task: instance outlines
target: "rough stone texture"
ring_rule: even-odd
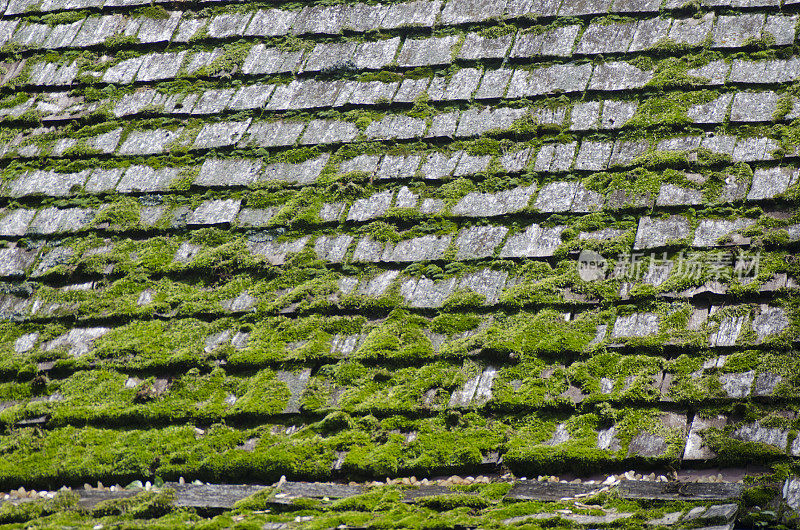
[[[378,217],[382,215],[388,210],[392,203],[393,195],[392,191],[387,191],[375,194],[368,198],[360,199],[356,200],[352,205],[347,216],[347,221],[364,221]]]
[[[397,58],[397,64],[401,67],[414,67],[450,64],[453,58],[454,47],[459,40],[458,36],[453,35],[451,36],[423,39],[407,39],[404,43]]]
[[[684,218],[680,216],[672,216],[666,219],[654,219],[650,217],[644,217],[640,219],[634,245],[635,250],[661,247],[669,244],[673,241],[684,239],[689,235],[690,231],[689,222]]]
[[[496,193],[479,193],[473,192],[466,195],[451,208],[451,215],[470,217],[480,217],[497,216],[520,211],[526,208],[536,189],[536,184]]]
[[[787,328],[790,323],[786,313],[784,309],[780,307],[768,307],[763,309],[761,313],[754,319],[751,325],[753,330],[758,336],[758,342],[762,342],[771,335],[778,334]]]
[[[202,165],[198,176],[194,182],[195,185],[207,187],[247,186],[255,183],[262,168],[262,164],[259,160],[241,159],[207,159]]]
[[[702,191],[689,188],[680,187],[673,184],[662,184],[656,202],[656,206],[697,205],[702,203],[703,199],[703,195]],[[698,233],[695,233],[695,242],[697,241]]]
[[[537,257],[545,257],[552,256],[561,243],[561,234],[565,227],[559,226],[548,228],[543,228],[534,223],[523,232],[519,232],[509,237],[506,243],[500,252],[499,257],[526,257],[530,258]]]
[[[449,245],[451,240],[450,236],[438,236],[430,235],[401,241],[395,244],[387,243],[380,260],[387,262],[403,262],[424,261],[441,259]]]
[[[787,167],[774,167],[772,168],[755,170],[752,183],[747,198],[749,200],[759,200],[772,198],[784,192],[791,186],[798,182],[798,172],[795,168]]]
[[[459,233],[455,243],[457,248],[456,259],[459,260],[476,259],[488,257],[492,255],[497,247],[503,240],[508,231],[506,227],[492,226],[477,226],[466,229],[462,229]]]
[[[745,321],[745,316],[739,316],[737,317],[729,317],[722,320],[717,331],[711,334],[709,338],[709,346],[734,346]]]
[[[755,423],[742,425],[734,430],[731,436],[734,438],[745,441],[771,445],[783,451],[787,450],[788,436],[788,432],[780,428],[772,427],[764,427],[758,422],[753,422]]]
[[[212,200],[204,202],[200,206],[190,213],[187,219],[187,225],[202,225],[225,224],[230,224],[236,217],[240,208],[241,200],[228,199],[226,200]]]
[[[658,316],[653,313],[635,313],[628,316],[620,316],[615,321],[612,333],[612,338],[639,337],[643,337],[659,333]]]
[[[514,35],[510,34],[495,38],[490,38],[484,37],[477,33],[468,33],[458,55],[458,59],[471,60],[475,60],[491,58],[495,58],[500,59],[505,57],[514,39]]]
[[[592,71],[592,66],[588,64],[580,65],[567,64],[536,68],[529,72],[522,69],[516,70],[509,85],[506,96],[512,98],[541,95],[565,92],[566,93],[584,91],[587,87]]]

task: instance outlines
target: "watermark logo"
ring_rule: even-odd
[[[605,279],[608,265],[604,257],[597,252],[590,250],[582,250],[578,258],[578,272],[581,279],[585,281],[593,281]]]
[[[682,252],[671,256],[666,253],[619,253],[612,267],[605,258],[595,251],[583,250],[579,255],[577,265],[580,278],[585,281],[595,281],[609,278],[630,281],[644,280],[650,283],[661,283],[669,277],[693,280],[698,280],[704,276],[717,281],[736,278],[740,281],[755,278],[760,270],[760,252],[750,253],[742,251]]]

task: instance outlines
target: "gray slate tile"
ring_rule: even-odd
[[[202,225],[230,224],[235,220],[240,208],[241,200],[237,199],[218,199],[205,201],[188,215],[187,222],[187,226]]]
[[[790,167],[775,167],[773,168],[763,168],[757,169],[754,173],[753,180],[747,198],[749,200],[760,200],[772,198],[784,192],[791,186],[795,185],[798,180],[798,170]]]
[[[489,38],[481,36],[479,33],[468,33],[457,57],[463,60],[476,60],[492,58],[497,59],[503,59],[507,54],[515,35],[512,33],[496,38]]]
[[[475,23],[494,18],[499,18],[504,14],[506,7],[506,0],[449,0],[445,5],[441,13],[440,19],[442,24],[447,25],[454,25],[468,23]]]
[[[475,226],[470,228],[465,228],[460,231],[456,239],[455,243],[457,250],[455,260],[461,260],[479,259],[492,256],[495,250],[502,242],[508,232],[507,228],[500,226]]]
[[[668,38],[679,44],[686,44],[692,46],[699,46],[710,34],[715,18],[714,13],[708,13],[701,18],[693,18],[675,19],[669,31]]]
[[[228,159],[209,159],[205,160],[200,169],[199,176],[195,179],[194,184],[199,186],[210,187],[248,186],[256,182],[260,173],[263,163],[259,160],[226,158]]]
[[[402,27],[432,27],[441,11],[442,4],[441,0],[428,1],[422,0],[394,4],[390,4],[387,12],[381,22],[381,28],[386,29],[394,29]]]
[[[614,23],[610,24],[600,23],[592,23],[583,33],[576,49],[576,54],[594,55],[598,54],[619,53],[626,52],[632,41],[637,28],[637,22]]]
[[[401,67],[414,67],[451,64],[454,48],[458,42],[460,37],[454,35],[442,37],[435,37],[424,39],[406,39],[397,58],[397,64]]]
[[[472,192],[463,197],[451,210],[451,215],[470,217],[486,217],[502,215],[521,211],[525,209],[536,189],[536,184],[532,185],[494,193],[482,193]]]
[[[566,227],[560,226],[544,228],[534,223],[524,231],[519,232],[509,237],[499,254],[499,258],[512,257],[528,258],[539,257],[550,257],[561,244],[561,234]]]
[[[713,47],[720,48],[737,48],[742,46],[749,40],[757,39],[761,37],[761,32],[765,22],[765,14],[743,14],[728,16],[724,15],[717,17],[712,36]]]
[[[672,241],[684,239],[690,235],[690,226],[688,220],[681,216],[674,215],[666,219],[656,219],[649,217],[644,217],[640,218],[634,245],[635,250],[661,247]]]
[[[540,33],[532,32],[527,33],[523,32],[518,33],[513,47],[509,56],[515,58],[529,58],[541,56],[564,57],[571,56],[581,26],[571,25],[550,29]]]

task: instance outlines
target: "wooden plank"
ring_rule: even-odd
[[[556,501],[563,498],[572,497],[579,495],[591,494],[603,488],[602,484],[569,483],[553,482],[523,481],[515,483],[506,497],[507,499],[522,500]]]
[[[638,499],[677,500],[722,500],[738,498],[743,490],[743,484],[737,483],[667,482],[635,481],[623,481],[618,488],[621,498]]]

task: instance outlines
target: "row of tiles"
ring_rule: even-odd
[[[624,168],[660,154],[672,157],[678,166],[698,161],[698,153],[705,152],[724,156],[717,162],[776,162],[776,156],[790,160],[796,155],[781,152],[782,144],[770,137],[740,137],[709,133],[703,136],[684,136],[661,140],[653,145],[648,140],[584,141],[564,143],[546,143],[536,148],[525,147],[498,155],[473,155],[466,151],[440,152],[398,155],[363,155],[333,163],[329,152],[299,163],[279,162],[266,163],[259,158],[208,158],[200,167],[152,169],[146,166],[134,165],[127,168],[86,170],[76,173],[61,173],[53,171],[9,171],[3,193],[12,197],[43,195],[68,197],[77,187],[91,193],[163,192],[172,189],[180,179],[191,178],[191,184],[204,187],[252,186],[267,182],[307,185],[315,182],[322,173],[341,174],[357,172],[381,179],[401,179],[415,177],[432,180],[479,174],[489,170],[513,174],[528,170],[545,173],[576,171],[604,171],[610,168]],[[86,144],[105,145],[109,154],[115,151],[122,155],[166,154],[185,130],[135,130],[129,133],[119,149],[115,149],[123,130],[117,129],[88,140]],[[194,137],[232,146],[244,136],[248,126],[250,138],[263,134],[278,142],[281,134],[294,135],[298,133],[292,122],[260,122],[252,124],[248,122],[223,122],[204,126]],[[793,172],[787,169],[765,176],[756,189],[747,192],[748,183],[728,179],[721,201],[771,198],[787,191],[797,180]],[[413,126],[416,119],[392,116],[373,122],[375,132],[403,134],[392,128],[404,122]],[[329,139],[344,121],[318,120],[307,126]],[[29,156],[39,156],[40,147],[32,143],[20,149]],[[698,185],[706,180],[701,175]],[[59,142],[75,144],[67,140]]]
[[[12,86],[69,86],[82,82],[122,84],[157,82],[216,71],[229,76],[240,68],[247,74],[270,74],[291,73],[297,70],[297,61],[302,52],[282,51],[259,44],[251,47],[247,57],[223,61],[229,67],[220,69],[214,66],[226,57],[224,50],[159,52],[116,61],[109,57],[107,62],[82,64],[66,57],[63,62],[37,61],[31,58],[8,64],[0,83]],[[506,67],[495,70],[466,69],[452,84],[448,78],[440,79],[428,89],[434,97],[441,91],[440,99],[494,99],[503,97],[514,98],[587,91],[618,91],[641,88],[653,83],[671,83],[670,79],[660,79],[658,62],[640,63],[641,68],[624,61],[608,61],[595,65],[584,62],[514,68]],[[684,73],[692,78],[696,86],[720,86],[724,84],[769,84],[790,82],[800,78],[800,58],[757,60],[738,58],[728,61],[720,59],[701,65],[690,65],[678,57]],[[316,108],[349,102],[340,92],[343,85],[352,89],[358,86],[375,87],[381,85],[323,82],[302,78],[287,86],[279,86],[269,104],[270,93],[261,97],[268,110]],[[399,44],[397,38],[384,41],[360,44],[358,49],[341,51],[343,65],[349,70],[359,67],[378,68],[396,63],[390,46]],[[405,41],[419,44],[416,54],[433,64],[450,65],[450,36],[428,41]],[[379,97],[389,101],[412,102],[429,87],[415,75],[399,85],[389,84],[394,90]],[[330,49],[325,51],[320,60],[330,60],[335,56]],[[427,49],[437,42],[444,47],[440,51]],[[297,94],[303,94],[304,98],[296,99]]]
[[[45,92],[31,95],[19,102],[19,94],[0,110],[0,116],[13,119],[34,112],[44,121],[60,121],[85,116],[102,108],[109,108],[116,118],[158,114],[182,116],[196,116],[261,109],[276,111],[326,108],[383,106],[391,103],[408,105],[424,97],[429,103],[438,103],[493,100],[505,96],[508,81],[517,75],[511,70],[488,70],[464,67],[449,77],[425,77],[400,81],[331,81],[297,80],[286,86],[258,83],[232,88],[207,88],[201,92],[172,92],[167,94],[153,88],[142,88],[130,93],[88,102],[83,97],[60,92]],[[727,119],[735,123],[770,122],[776,119],[789,120],[798,117],[796,98],[771,91],[727,93],[719,94],[715,99],[713,94],[696,94],[698,103],[682,105],[687,121],[703,124],[721,124]],[[635,115],[639,103],[635,99],[625,100],[583,100],[572,106],[571,118],[567,119],[569,105],[556,106],[548,112],[544,109],[531,110],[532,117],[543,123],[553,123],[575,131],[620,128]],[[525,115],[524,109],[503,109],[508,121]],[[780,98],[786,111],[776,118]],[[541,69],[547,78],[555,75],[552,68]],[[445,131],[441,134],[464,135],[461,131]],[[498,123],[495,128],[503,128],[503,123]],[[618,64],[612,62],[610,67],[616,68]]]
[[[375,29],[389,30],[404,27],[417,27],[430,28],[435,26],[479,23],[491,19],[503,18],[507,19],[553,17],[595,16],[613,13],[656,13],[661,9],[677,9],[683,6],[680,0],[599,0],[574,2],[563,0],[505,0],[488,2],[484,0],[451,0],[445,3],[439,0],[429,1],[420,0],[389,5],[358,3],[328,6],[307,6],[299,10],[277,9],[221,13],[207,18],[187,17],[183,20],[196,20],[192,26],[187,22],[182,34],[194,35],[199,27],[206,27],[204,34],[214,38],[245,36],[270,36],[320,34],[337,35],[344,31],[365,32]],[[32,0],[1,0],[0,7],[5,17],[66,10],[132,8],[150,3],[143,0],[46,0],[39,2]],[[796,4],[796,0],[761,0],[754,2],[739,0],[703,0],[700,4],[707,8],[730,7],[737,9],[789,7]],[[172,3],[167,0],[154,3]]]
[[[449,335],[432,331],[433,323],[429,321],[416,339],[422,342],[423,355],[440,354],[449,358],[474,356],[474,350],[509,350],[524,356],[550,352],[551,345],[540,336],[526,337],[530,327],[552,330],[555,334],[574,333],[575,340],[569,348],[574,352],[591,350],[600,345],[613,346],[626,339],[643,338],[683,331],[703,337],[709,347],[734,347],[741,337],[750,345],[760,344],[785,331],[797,315],[783,307],[764,304],[742,305],[707,305],[690,306],[681,304],[678,309],[670,305],[658,308],[668,314],[640,313],[606,318],[603,325],[592,319],[596,314],[556,313],[546,310],[537,315],[519,313],[512,318],[476,317],[467,330]],[[393,346],[381,345],[380,339],[389,331],[415,328],[410,322],[398,322],[392,317],[384,324],[370,324],[359,332],[339,333],[309,332],[309,326],[321,325],[317,316],[290,325],[265,322],[248,331],[225,330],[212,333],[205,337],[193,337],[190,350],[209,354],[229,345],[236,351],[260,352],[267,343],[275,346],[263,360],[269,362],[308,360],[316,355],[333,358],[366,360],[402,358],[407,350],[402,340]],[[94,342],[112,331],[112,340],[124,345],[119,339],[142,328],[151,327],[163,336],[153,339],[171,344],[169,324],[140,322],[118,328],[102,327],[74,328],[48,340],[40,340],[40,332],[32,332],[12,338],[14,354],[36,357],[35,352],[63,351],[68,357],[82,357],[95,350]],[[723,355],[704,362],[703,371],[724,368],[727,356]],[[206,329],[217,329],[219,324],[191,322],[191,334],[207,333]],[[725,390],[732,398],[749,395],[753,378],[736,394],[733,386]],[[610,394],[615,387],[604,380],[598,385],[602,394]],[[685,315],[686,322],[681,324],[669,321],[675,311]],[[160,294],[149,290],[150,300],[141,300],[143,306],[152,303]],[[245,357],[229,358],[231,365],[246,365]],[[179,325],[174,334],[186,333],[185,326]],[[693,380],[703,374],[693,370],[690,375]],[[651,371],[652,367],[643,365],[642,370]],[[414,353],[408,361],[417,361]],[[752,331],[752,338],[743,336]]]
[[[520,213],[586,213],[630,207],[644,208],[701,205],[706,202],[703,190],[662,183],[655,197],[647,191],[631,195],[622,189],[610,191],[608,195],[588,189],[580,181],[557,181],[545,184],[537,191],[537,184],[488,193],[465,190],[460,198],[422,197],[407,186],[378,192],[364,198],[351,201],[305,201],[303,214],[309,219],[317,218],[319,223],[344,222],[365,222],[380,219],[393,212],[401,212],[405,216],[443,215],[449,217],[485,218]],[[158,197],[143,197],[133,219],[126,220],[127,225],[97,224],[94,219],[115,205],[109,204],[96,208],[23,208],[3,211],[0,217],[0,237],[35,236],[70,233],[96,228],[113,230],[194,228],[211,225],[231,225],[250,228],[262,228],[283,225],[272,220],[288,204],[286,196],[282,196],[276,206],[242,207],[242,199],[209,199],[193,208],[180,204],[164,204]],[[749,186],[748,200],[770,199],[784,192],[798,181],[798,170],[791,168],[756,169],[751,185],[746,179],[729,178],[739,194],[735,197],[721,197],[722,201],[743,199]],[[122,169],[91,171],[64,175],[41,172],[23,178],[29,189],[39,193],[47,190],[47,183],[65,184],[68,191],[87,182],[95,182],[103,175],[112,175],[119,180]],[[719,238],[752,225],[754,221],[742,219],[729,223],[704,218],[691,244],[697,247],[714,246]],[[157,182],[168,183],[178,178],[178,170],[153,170],[143,166],[133,166],[124,172],[126,182],[135,182],[134,177],[164,177]],[[688,221],[670,223],[676,239],[685,238],[691,230]],[[664,240],[657,237],[651,242],[643,235],[636,242],[636,249],[663,246]],[[793,225],[788,227],[789,239],[796,239],[798,229]],[[227,166],[213,163],[206,165],[222,172]],[[136,186],[126,184],[120,191],[132,191]],[[687,174],[695,179],[704,177],[699,174]],[[642,234],[656,228],[642,228]],[[149,191],[167,191],[166,187]],[[737,241],[746,242],[740,236]]]
[[[691,18],[678,19],[658,18],[618,23],[594,22],[584,29],[578,24],[536,31],[510,32],[500,37],[486,37],[478,33],[430,38],[394,38],[382,41],[326,43],[318,44],[309,50],[285,51],[260,45],[253,47],[244,63],[243,74],[260,74],[332,71],[346,67],[379,70],[391,65],[403,67],[436,66],[449,64],[455,59],[470,60],[543,57],[562,57],[646,51],[664,42],[698,47],[710,38],[712,48],[726,49],[739,48],[759,38],[780,46],[794,43],[798,15],[771,15],[759,14],[719,16],[710,13],[701,19]],[[188,43],[198,34],[221,38],[254,34],[245,29],[252,16],[263,29],[263,21],[250,13],[239,15],[220,15],[207,26],[198,25],[198,19],[184,19],[180,26],[181,13],[171,12],[162,20],[138,17],[130,19],[122,15],[91,17],[66,25],[51,25],[0,19],[0,45],[20,46],[30,49],[80,48],[99,45],[114,37],[123,36],[134,38],[143,43],[167,42]],[[208,53],[222,55],[221,49]]]
[[[152,467],[155,473],[179,473],[191,476],[205,472],[251,474],[262,472],[265,461],[269,466],[269,473],[283,473],[319,479],[342,469],[362,476],[382,477],[388,474],[457,469],[482,464],[503,465],[521,475],[530,470],[558,470],[585,461],[587,452],[593,455],[593,464],[614,469],[650,458],[650,463],[663,464],[680,460],[691,442],[702,443],[705,424],[698,418],[697,426],[688,420],[686,412],[670,413],[653,407],[621,410],[616,421],[600,421],[595,414],[575,414],[558,418],[546,412],[525,417],[528,423],[499,415],[479,422],[473,414],[458,426],[450,426],[441,418],[406,420],[396,417],[383,423],[370,417],[360,422],[342,415],[310,425],[279,425],[277,417],[259,429],[237,429],[218,424],[207,430],[190,425],[131,429],[59,427],[56,423],[39,434],[36,454],[16,439],[26,432],[20,429],[2,438],[2,442],[14,448],[8,455],[12,462],[22,462],[54,477],[65,473],[82,478],[88,469],[107,476],[119,471],[118,461],[127,462],[123,470]],[[752,449],[756,455],[775,458],[775,444],[762,441],[763,435],[775,431],[756,422],[724,416],[723,442],[708,446],[722,448],[725,457],[737,462],[743,458],[729,450],[724,441],[754,442]],[[696,528],[708,519],[727,520],[736,504],[697,508],[685,519]],[[793,424],[791,411],[762,411],[788,425]],[[64,459],[64,438],[68,438],[76,453],[90,457]],[[139,411],[162,418],[167,410],[157,408],[158,401]],[[20,482],[28,478],[26,471],[12,468],[2,471]],[[785,455],[794,453],[798,444],[787,444],[779,452]],[[153,451],[136,451],[145,439],[151,442]],[[600,517],[576,517],[573,521],[596,523]],[[631,516],[625,512],[619,517],[602,517],[603,524]],[[310,453],[316,456],[311,463],[300,465]],[[672,525],[682,512],[665,519]],[[430,494],[450,493],[444,487]],[[554,513],[545,515],[549,521],[560,515]],[[328,487],[323,494],[337,497]],[[47,402],[39,402],[43,411],[47,411]],[[511,524],[528,518],[508,519]],[[44,424],[48,418],[42,416],[37,424]],[[126,410],[138,418],[135,409]],[[731,528],[727,525],[703,528]],[[108,457],[100,461],[98,454]]]
[[[265,262],[281,264],[292,254],[307,248],[307,259],[316,253],[332,262],[350,248],[354,236],[320,236],[310,245],[311,236],[279,243],[256,234],[247,239],[230,241],[228,245],[203,245],[180,238],[159,238],[157,246],[131,241],[77,241],[44,249],[7,248],[0,251],[3,276],[19,277],[30,271],[31,279],[49,273],[67,274],[79,268],[88,275],[123,275],[108,289],[92,281],[60,288],[42,287],[41,296],[27,298],[9,294],[3,300],[2,311],[6,318],[41,318],[152,313],[153,289],[161,293],[157,298],[170,301],[163,313],[173,315],[187,311],[215,313],[259,311],[289,313],[339,307],[385,307],[389,304],[431,309],[460,303],[475,306],[500,304],[515,306],[526,303],[585,304],[606,298],[610,301],[627,300],[632,292],[665,299],[727,294],[730,285],[745,286],[752,295],[797,289],[797,281],[787,275],[769,272],[785,253],[728,251],[663,253],[614,251],[615,256],[565,260],[557,270],[540,265],[541,275],[528,280],[530,262],[513,265],[504,261],[505,269],[497,270],[455,261],[447,265],[448,276],[436,264],[414,263],[403,270],[366,267],[357,275],[330,271],[318,280],[303,279],[304,270],[299,268],[300,278],[271,275],[268,279],[235,280],[213,291],[173,279],[141,281],[132,291],[125,273],[148,274],[178,273],[186,269],[245,266],[262,268]],[[430,235],[399,241],[396,245],[379,243],[367,236],[358,239],[365,261],[385,257],[400,264],[437,258],[451,243],[450,237]],[[564,227],[543,228],[535,224],[506,239],[509,255],[546,257],[561,240],[552,234],[562,232]],[[491,243],[474,239],[483,231],[492,235],[503,227],[479,227],[459,232],[464,247],[476,254]],[[609,237],[610,229],[587,233],[586,238]],[[237,264],[231,264],[228,253],[237,252]],[[730,231],[735,223],[726,221],[719,223]],[[266,294],[253,297],[247,292],[251,283],[253,292]],[[187,305],[186,295],[196,297]],[[670,234],[661,234],[668,242]],[[555,279],[561,287],[553,287]]]
[[[188,417],[204,412],[221,418],[253,413],[263,415],[292,414],[311,409],[302,394],[309,388],[326,388],[328,400],[314,408],[334,408],[353,413],[375,411],[379,412],[481,407],[487,404],[502,409],[510,405],[528,409],[560,405],[576,405],[588,400],[595,402],[682,402],[681,393],[706,392],[709,399],[718,400],[796,396],[797,391],[784,376],[765,370],[749,370],[745,372],[720,372],[715,369],[699,369],[689,374],[663,371],[658,359],[643,357],[636,359],[645,366],[631,368],[627,357],[602,354],[609,366],[601,367],[591,362],[576,362],[566,368],[558,364],[542,366],[541,362],[526,366],[524,376],[516,366],[478,366],[470,361],[460,365],[440,360],[433,367],[403,368],[388,377],[380,378],[380,368],[368,368],[357,362],[348,363],[352,374],[349,383],[342,383],[331,373],[348,365],[326,365],[312,377],[309,368],[291,371],[265,369],[249,377],[230,375],[219,369],[205,377],[194,374],[169,378],[158,377],[151,383],[158,410],[170,409]],[[102,418],[104,411],[126,409],[130,413],[152,408],[146,404],[136,404],[134,396],[149,384],[140,379],[109,369],[83,369],[63,379],[51,381],[51,395],[24,400],[0,402],[0,421],[8,422],[10,416],[27,415],[23,411],[52,414],[62,420],[77,420],[81,417]],[[278,398],[269,404],[250,399],[257,385],[268,388]],[[210,400],[204,404],[197,403],[186,385]],[[721,428],[731,423],[716,418],[709,426]],[[25,384],[12,384],[18,391],[23,395]],[[102,399],[94,398],[91,387],[104,395]],[[433,382],[429,380],[432,368],[439,372]]]

